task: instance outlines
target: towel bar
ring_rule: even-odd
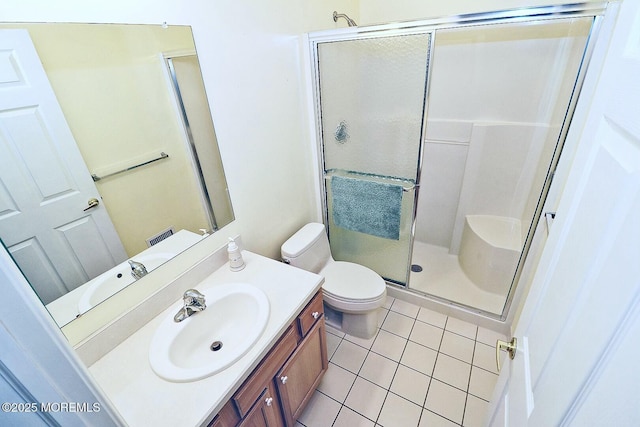
[[[402,188],[403,192],[408,192],[414,190],[421,185],[419,184],[415,184],[410,187],[404,187]],[[331,177],[332,176],[324,175],[324,179],[328,181]]]
[[[403,187],[403,192],[408,192],[414,190],[418,187],[419,187],[419,184],[415,184],[410,187]]]
[[[100,177],[93,173],[91,176],[94,182],[96,182],[102,179],[116,175],[121,173],[126,172],[145,165],[164,159],[169,157],[169,155],[163,152],[161,152],[159,157],[152,159],[148,161],[137,164],[109,174]]]

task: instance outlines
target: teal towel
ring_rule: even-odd
[[[398,185],[337,176],[332,176],[331,181],[331,189],[333,205],[332,211],[334,223],[341,228],[389,239],[399,240],[400,228],[401,207],[403,187]]]

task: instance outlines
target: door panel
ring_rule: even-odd
[[[54,145],[55,137],[47,128],[46,123],[37,107],[28,107],[4,111],[0,116],[0,122],[3,129],[6,133],[7,139],[13,143],[14,155],[14,160],[18,162],[16,167],[24,170],[28,175],[22,176],[29,184],[42,198],[41,203],[49,201],[58,197],[64,197],[68,192],[74,193],[74,187],[71,177],[67,175],[65,168]],[[13,93],[17,96],[31,97],[28,94]]]
[[[58,273],[51,260],[47,255],[37,239],[29,239],[11,247],[11,254],[18,265],[30,265],[30,275],[29,279],[32,284],[47,283],[48,286],[35,289],[42,300],[53,300],[64,293],[68,292],[64,282]]]

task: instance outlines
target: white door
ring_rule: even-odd
[[[637,0],[624,0],[618,18],[570,173],[557,209],[557,215],[521,316],[514,333],[518,349],[513,361],[507,360],[502,370],[489,412],[488,426],[593,426],[608,425],[623,426],[640,425],[640,370],[636,362],[640,357],[640,9]]]
[[[27,31],[23,30],[0,30],[0,237],[42,300],[46,304],[126,259],[126,253],[102,203],[85,211],[91,198],[101,200],[68,126]]]

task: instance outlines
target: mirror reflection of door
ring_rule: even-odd
[[[27,31],[23,30],[0,30],[2,35],[0,86],[2,93],[0,104],[0,178],[0,233],[4,243],[45,305],[126,259],[127,255],[82,158]],[[99,205],[90,207],[90,199],[98,199]]]
[[[92,193],[79,199],[81,213],[91,199],[98,201],[83,229],[64,229],[75,245],[84,244],[79,251],[85,257],[94,255],[104,265],[94,270],[65,266],[76,261],[76,254],[56,250],[33,261],[12,250],[16,263],[24,271],[32,286],[58,324],[63,326],[136,281],[126,260],[142,263],[150,275],[159,266],[234,219],[215,134],[190,27],[183,26],[95,24],[0,23],[0,29],[27,30],[37,54],[33,62],[43,69],[67,124],[66,128],[77,145],[74,157],[66,152],[46,155],[31,142],[10,149],[0,162],[7,162],[7,172],[30,156],[52,162],[61,159],[66,168],[73,158],[86,177],[95,176],[94,180],[82,181],[71,172],[65,172],[73,184],[85,182],[92,188]],[[185,99],[185,108],[202,117],[202,131],[210,135],[202,149],[202,162],[213,171],[215,186],[207,182],[206,195],[189,155],[186,130],[174,96],[162,52],[180,52],[191,57],[187,80],[196,96]],[[100,252],[99,243],[91,242],[87,228],[98,214],[111,221],[126,254],[116,257]],[[0,217],[16,216],[15,207],[25,192],[23,178],[0,183]],[[0,75],[7,83],[0,85],[3,94],[21,81],[12,61],[13,49],[10,42],[7,49],[0,50]],[[58,181],[40,165],[31,172],[27,171],[17,176],[36,177],[51,186]],[[85,278],[68,285],[58,278],[57,270],[70,271]],[[12,112],[4,114],[0,119],[7,119],[0,136],[9,141],[6,122],[19,111],[30,111],[8,105]],[[211,224],[205,212],[214,210],[217,224]],[[0,225],[0,238],[4,243],[14,239],[9,233],[5,236]],[[34,239],[29,250],[34,251],[44,245]],[[48,125],[52,120],[39,114],[33,122],[41,120]],[[30,217],[23,222],[34,227],[39,222]],[[21,128],[34,132],[38,127],[27,124]],[[69,213],[76,207],[63,209]],[[59,150],[55,143],[50,150]],[[64,224],[76,224],[69,220]]]

